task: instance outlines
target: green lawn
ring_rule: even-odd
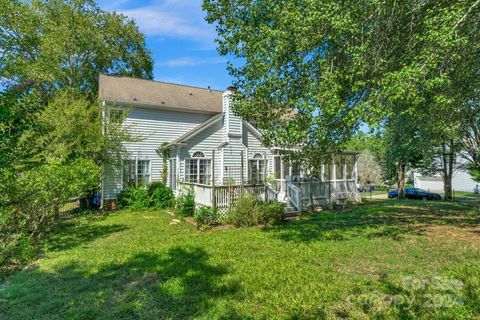
[[[391,200],[356,207],[346,212],[326,212],[298,219],[277,227],[265,228],[232,228],[202,232],[185,222],[170,226],[171,216],[164,212],[117,212],[106,215],[87,216],[63,221],[47,245],[45,255],[30,267],[9,277],[0,288],[0,319],[219,319],[267,318],[300,319],[312,318],[345,319],[375,318],[474,319],[480,317],[480,214],[467,204],[412,201],[399,202]]]

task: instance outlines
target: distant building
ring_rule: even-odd
[[[432,176],[428,176],[422,175],[418,172],[414,172],[413,177],[414,187],[423,189],[429,191],[443,192],[444,188],[443,178],[439,175]],[[474,192],[475,187],[480,183],[474,181],[469,173],[464,170],[457,170],[453,175],[452,182],[452,186],[454,191],[463,191]]]

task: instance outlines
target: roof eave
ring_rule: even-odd
[[[212,110],[196,109],[181,107],[170,105],[164,104],[158,105],[160,104],[154,104],[144,103],[136,101],[126,101],[116,100],[104,98],[100,98],[100,101],[109,104],[117,106],[128,107],[136,107],[152,109],[160,110],[175,111],[194,113],[211,114],[218,114],[222,112],[220,111]]]

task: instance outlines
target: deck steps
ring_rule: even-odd
[[[284,203],[284,206],[285,212],[287,216],[294,215],[298,214],[299,212],[291,203],[289,200],[288,202]]]

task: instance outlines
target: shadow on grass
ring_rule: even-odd
[[[66,250],[83,245],[91,241],[108,236],[114,233],[123,231],[129,228],[125,225],[120,224],[106,225],[98,225],[92,222],[105,219],[105,215],[91,215],[93,216],[84,217],[83,220],[73,219],[60,220],[55,227],[54,232],[50,233],[43,246],[45,251],[57,251]]]
[[[428,228],[432,226],[453,226],[468,229],[469,233],[476,235],[478,232],[470,229],[476,227],[480,224],[480,216],[472,213],[473,207],[467,204],[436,202],[404,201],[392,201],[388,200],[372,204],[356,206],[349,210],[344,212],[327,211],[322,213],[304,217],[279,226],[265,228],[264,231],[272,233],[276,237],[284,241],[301,242],[322,241],[329,240],[338,241],[345,240],[355,237],[378,238],[388,238],[401,241],[406,235],[424,235]]]
[[[230,270],[224,265],[213,265],[208,263],[208,255],[203,249],[197,248],[186,249],[177,247],[162,255],[146,252],[131,256],[126,262],[105,264],[92,273],[78,264],[67,265],[51,273],[36,269],[25,271],[12,278],[3,296],[4,302],[3,313],[13,318],[55,318],[59,316],[67,318],[101,318],[124,319],[152,318],[189,319],[207,314],[214,309],[216,313],[210,318],[233,318],[240,317],[225,301],[231,296],[239,293],[240,289],[237,282],[224,280],[223,276]],[[219,307],[216,300],[222,300],[223,304]]]

